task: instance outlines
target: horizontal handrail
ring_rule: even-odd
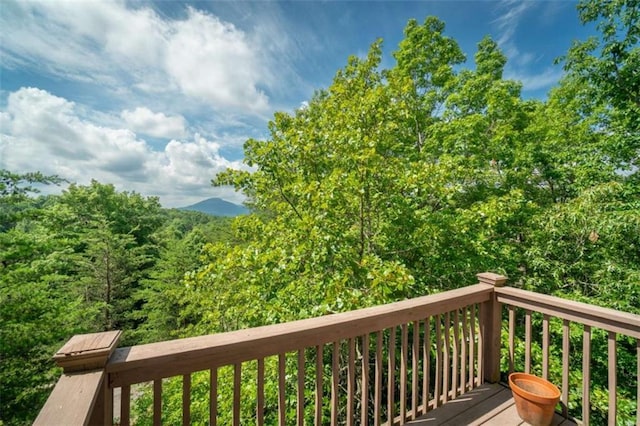
[[[640,315],[633,314],[583,303],[510,287],[495,288],[498,302],[509,305],[538,312],[560,318],[613,332],[630,336],[636,338],[640,338]]]
[[[109,375],[111,388],[138,383],[150,380],[186,374],[196,371],[258,359],[272,355],[356,337],[431,316],[441,314],[473,304],[487,302],[490,298],[495,286],[487,284],[478,284],[436,294],[374,307],[309,319],[230,332],[116,349],[105,368]]]

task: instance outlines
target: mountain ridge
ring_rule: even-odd
[[[202,212],[214,216],[218,216],[233,217],[249,213],[248,209],[243,206],[229,202],[220,198],[212,197],[201,201],[191,205],[177,208],[179,210],[185,210]]]

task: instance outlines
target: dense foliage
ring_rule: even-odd
[[[577,44],[566,59],[567,74],[545,102],[521,99],[520,83],[501,78],[506,59],[491,38],[479,42],[474,69],[457,70],[464,57],[454,40],[444,36],[444,23],[429,17],[423,24],[411,21],[395,54],[396,64],[392,69],[381,69],[381,42],[374,42],[366,58],[351,57],[328,89],[318,91],[308,105],[292,114],[277,113],[270,125],[271,138],[263,141],[249,140],[245,146],[245,160],[256,172],[230,170],[216,178],[215,184],[233,184],[249,196],[256,214],[236,220],[236,233],[245,243],[230,250],[221,244],[207,247],[210,264],[191,280],[209,310],[220,311],[220,317],[202,318],[203,332],[248,326],[340,310],[450,288],[471,282],[479,269],[505,272],[514,284],[547,292],[593,298],[593,302],[633,310],[638,307],[638,170],[637,91],[614,98],[600,68],[609,61],[602,46],[601,57],[589,56],[589,67],[575,58],[587,48]],[[235,306],[238,299],[270,308],[223,312],[219,306]],[[625,43],[628,58],[635,58],[639,48]],[[637,16],[623,21],[637,29]],[[603,45],[613,42],[605,35]]]
[[[53,354],[72,334],[117,329],[125,330],[122,342],[128,344],[169,339],[176,335],[181,326],[182,276],[197,267],[201,247],[204,243],[229,239],[229,219],[215,218],[200,213],[162,209],[156,198],[146,198],[135,193],[117,192],[113,186],[93,182],[87,186],[71,185],[59,196],[30,197],[40,184],[63,183],[60,179],[35,173],[20,175],[1,170],[0,202],[3,214],[0,221],[0,321],[2,325],[0,377],[0,421],[9,424],[28,424],[34,419],[60,373],[51,360]]]
[[[34,197],[38,184],[62,184],[58,177],[0,172],[0,318],[2,322],[1,420],[11,424],[29,423],[42,404],[58,372],[50,361],[51,354],[73,333],[115,329],[125,329],[125,345],[249,327],[352,309],[467,285],[478,272],[490,270],[507,274],[512,285],[640,314],[640,86],[639,7],[635,0],[603,2],[582,1],[578,8],[581,21],[597,23],[601,36],[574,45],[562,60],[567,74],[544,101],[522,99],[520,82],[502,78],[507,59],[490,37],[479,41],[473,67],[437,18],[409,22],[391,68],[382,70],[382,40],[376,41],[365,57],[350,57],[328,88],[317,91],[307,106],[291,113],[278,112],[269,124],[270,138],[245,142],[245,160],[253,172],[230,170],[215,177],[214,185],[230,184],[246,194],[253,213],[233,220],[214,220],[203,215],[161,209],[158,201],[95,182],[88,186],[70,185],[60,196]],[[606,413],[604,370],[605,336],[594,335],[594,419]],[[194,375],[194,419],[200,415],[198,394],[207,395],[207,376]],[[170,382],[162,395],[167,408],[178,401],[179,384]],[[634,415],[625,387],[620,390],[621,419]],[[148,410],[148,395],[141,393],[135,412]],[[621,372],[633,363],[633,357],[620,356]],[[579,329],[571,341],[580,347]],[[224,394],[219,401],[221,414],[226,404]],[[632,343],[620,341],[621,351]]]
[[[232,184],[249,196],[256,214],[236,221],[237,236],[245,243],[232,249],[219,245],[206,247],[209,264],[189,280],[194,297],[208,314],[200,316],[198,332],[220,331],[340,311],[469,284],[479,270],[494,270],[508,275],[512,285],[640,314],[640,218],[639,153],[640,121],[638,3],[622,2],[582,2],[578,8],[583,22],[596,21],[602,37],[575,44],[564,59],[566,75],[544,102],[522,99],[520,82],[503,79],[503,68],[507,60],[493,40],[486,38],[479,42],[473,69],[460,68],[465,58],[455,41],[445,35],[444,24],[434,17],[408,23],[391,69],[381,69],[381,40],[372,45],[366,57],[351,57],[328,89],[318,91],[308,105],[290,114],[278,113],[271,122],[269,139],[245,143],[245,161],[256,170],[252,173],[230,170],[216,177],[214,184]],[[606,419],[606,371],[604,335],[594,336],[593,418]],[[620,419],[625,422],[632,415],[634,382],[620,380]],[[620,340],[622,372],[633,366],[633,344]],[[227,309],[243,301],[243,310]],[[581,379],[579,373],[573,376],[577,390]],[[570,408],[579,414],[579,403]]]

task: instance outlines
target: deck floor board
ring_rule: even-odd
[[[518,415],[509,387],[499,384],[485,384],[477,388],[414,420],[407,424],[414,426],[426,426],[447,425],[454,426],[463,425],[506,426],[527,425]],[[573,426],[578,425],[570,419],[566,420],[557,413],[552,425]]]

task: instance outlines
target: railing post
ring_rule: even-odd
[[[483,303],[481,307],[480,330],[482,335],[483,349],[483,354],[482,377],[485,382],[495,383],[500,380],[500,365],[502,313],[501,304],[497,301],[497,297],[494,291],[489,301]],[[479,283],[491,285],[495,287],[503,287],[508,277],[489,272],[477,274]]]
[[[106,364],[117,345],[121,335],[121,331],[110,331],[108,332],[87,334],[73,336],[53,357],[56,363],[63,368],[63,373],[54,388],[33,424],[37,426],[47,426],[52,424],[79,425],[113,425],[113,409],[112,392],[105,369]]]

